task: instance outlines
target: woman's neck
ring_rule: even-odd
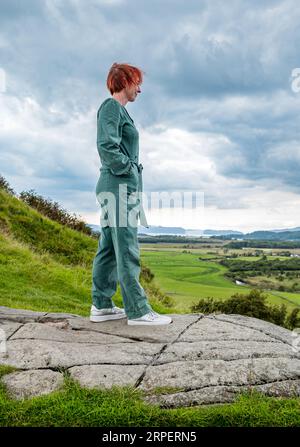
[[[128,100],[125,92],[124,91],[120,91],[122,92],[115,93],[111,96],[115,99],[119,102],[120,102],[121,105],[125,107],[126,103],[127,105]]]

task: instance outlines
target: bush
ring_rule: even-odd
[[[19,198],[24,202],[38,211],[45,216],[49,218],[73,229],[84,233],[89,235],[93,235],[92,229],[83,221],[77,218],[76,214],[71,215],[65,210],[60,206],[58,202],[55,202],[49,199],[46,199],[39,195],[32,189],[30,191],[21,191]]]
[[[141,273],[145,281],[146,282],[148,283],[152,281],[154,277],[154,275],[150,269],[144,265],[142,263],[141,268]]]
[[[0,176],[0,188],[4,189],[6,192],[10,194],[15,196],[15,192],[14,191],[10,186],[8,182],[6,180],[1,174]]]
[[[286,319],[286,326],[287,328],[292,330],[292,329],[300,327],[300,317],[298,317],[298,314],[300,310],[299,308],[296,308],[292,310],[290,314]]]
[[[209,297],[199,300],[199,302],[191,307],[191,312],[199,312],[207,314],[212,313],[239,314],[264,320],[285,327],[289,329],[293,329],[300,326],[300,320],[297,316],[300,309],[293,309],[288,316],[286,305],[282,304],[281,306],[275,305],[269,305],[266,303],[267,297],[261,290],[253,289],[247,294],[234,294],[227,300],[219,300]]]

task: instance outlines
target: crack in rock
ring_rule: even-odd
[[[184,334],[192,325],[200,321],[203,317],[203,315],[200,315],[198,319],[188,324],[179,334],[175,340],[174,340],[170,343],[165,344],[159,352],[155,355],[154,356],[149,364],[148,364],[143,372],[136,382],[135,384],[135,388],[139,387],[139,386],[143,380],[149,366],[153,365],[155,361],[157,361],[166,348],[170,346],[178,340],[180,336]]]

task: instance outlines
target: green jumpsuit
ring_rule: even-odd
[[[101,207],[101,233],[98,245],[98,249],[93,262],[92,281],[92,302],[98,309],[109,308],[114,305],[112,298],[116,291],[119,280],[120,284],[125,313],[129,319],[138,318],[152,310],[144,290],[139,281],[140,271],[140,255],[137,234],[137,226],[138,218],[143,226],[148,227],[142,203],[142,198],[139,194],[142,190],[142,165],[138,163],[139,159],[139,134],[125,107],[112,97],[109,97],[101,105],[97,114],[97,147],[101,163],[100,176],[96,186],[96,194]]]

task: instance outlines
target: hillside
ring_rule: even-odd
[[[92,261],[97,249],[97,240],[77,231],[71,229],[47,218],[17,198],[0,188],[0,305],[26,309],[76,313],[82,315],[88,315],[91,303],[91,279]],[[171,304],[170,299],[161,293],[152,282],[153,274],[142,264],[141,281],[147,292],[152,306],[158,311],[167,311],[166,305]],[[119,288],[114,300],[115,304],[123,307]]]
[[[250,233],[241,234],[239,233],[233,233],[229,235],[223,235],[215,236],[216,239],[232,239],[244,240],[267,241],[300,241],[300,231],[283,230],[279,231],[269,231],[265,230],[263,231],[257,230],[259,231],[254,231]]]

